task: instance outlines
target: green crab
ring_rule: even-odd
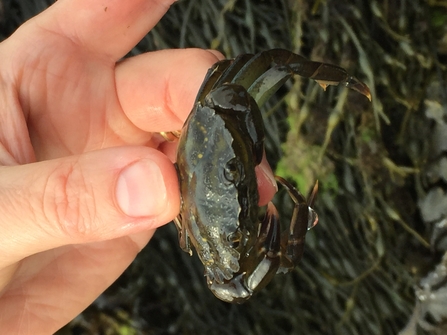
[[[311,207],[318,188],[316,183],[308,201],[289,183],[279,176],[275,179],[287,189],[295,204],[289,228],[282,232],[275,206],[270,201],[264,218],[260,223],[258,217],[260,212],[258,188],[255,167],[260,164],[264,150],[264,125],[259,107],[287,80],[295,74],[316,80],[321,86],[344,84],[371,99],[368,87],[337,66],[308,60],[303,57],[283,49],[274,49],[255,54],[244,54],[232,59],[219,61],[209,70],[200,89],[193,109],[183,127],[179,140],[176,165],[180,184],[182,201],[180,214],[175,220],[179,233],[179,241],[182,249],[192,254],[191,246],[195,249],[204,266],[208,286],[215,296],[224,301],[240,303],[246,301],[257,291],[269,283],[275,274],[289,272],[300,262],[303,254],[306,231],[316,225],[319,217]]]

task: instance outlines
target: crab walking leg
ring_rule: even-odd
[[[189,240],[188,235],[188,233],[186,229],[186,226],[182,224],[182,219],[181,215],[179,215],[172,221],[175,223],[178,233],[179,245],[182,250],[186,252],[191,256],[192,256],[192,251]]]
[[[371,95],[368,87],[360,81],[350,75],[342,68],[335,65],[324,63],[311,61],[299,55],[283,49],[272,49],[255,55],[249,54],[241,55],[230,61],[232,63],[225,63],[226,68],[219,79],[211,84],[207,84],[207,88],[214,88],[226,82],[230,82],[239,84],[246,88],[260,107],[270,97],[290,78],[294,75],[297,75],[315,80],[324,88],[328,85],[334,85],[343,84],[347,87],[359,92],[371,100]],[[201,97],[203,97],[203,92],[201,92]]]
[[[278,273],[286,273],[293,269],[301,260],[304,252],[305,236],[308,230],[315,226],[318,221],[318,217],[315,211],[310,206],[312,205],[318,190],[318,183],[316,183],[310,196],[309,197],[309,203],[301,193],[286,180],[279,176],[275,176],[276,180],[286,188],[291,198],[295,204],[289,229],[285,231],[282,237],[282,246],[283,256],[281,259],[281,264],[277,272]]]
[[[228,59],[217,62],[208,72],[201,87],[197,96],[197,101],[202,103],[209,92],[225,83],[235,83],[243,86],[261,107],[288,79],[295,75],[312,79],[318,82],[324,89],[329,85],[336,85],[343,84],[348,88],[352,89],[364,95],[371,101],[371,96],[369,88],[363,83],[354,77],[349,75],[345,69],[335,65],[307,60],[309,59],[284,49],[274,49],[254,54],[244,54],[232,59]]]
[[[359,92],[371,100],[371,95],[368,87],[354,77],[348,75],[345,69],[335,65],[311,61],[301,56],[286,50],[280,49],[273,49],[258,54],[251,59],[232,81],[234,81],[244,86],[261,107],[288,79],[294,75],[312,79],[318,82],[324,89],[329,85],[334,85],[343,84],[347,87]]]
[[[245,65],[249,60],[256,55],[250,54],[243,54],[231,59],[225,59],[218,62],[211,67],[208,71],[206,75],[203,83],[198,93],[196,101],[203,103],[206,96],[210,91],[217,88],[222,85],[226,83],[230,83],[237,74]]]
[[[224,301],[235,303],[241,303],[245,301],[257,291],[266,286],[272,279],[276,273],[281,261],[281,242],[279,216],[275,206],[270,202],[264,219],[260,224],[260,230],[258,239],[250,255],[241,262],[239,271],[233,278],[222,283],[218,283],[214,281],[208,281],[208,286],[215,296]]]
[[[213,88],[216,88],[226,83],[232,83],[230,82],[240,84],[232,80],[246,64],[248,62],[256,55],[250,54],[242,54],[233,59],[231,63],[227,68],[222,74],[222,75],[216,83],[215,83]]]
[[[314,202],[317,195],[319,186],[318,179],[315,183],[311,193],[310,194],[307,200],[309,207],[313,207]],[[309,230],[311,228],[317,224],[317,222],[316,221],[313,225],[308,227]]]
[[[233,82],[233,79],[238,73],[246,64],[252,58],[256,55],[253,54],[243,54],[232,59],[228,59],[222,60],[213,65],[210,69],[205,77],[204,82],[199,90],[197,97],[197,101],[202,103],[207,95],[211,90],[215,89],[224,84]]]
[[[282,254],[281,253],[281,238],[279,216],[276,207],[269,201],[264,219],[260,225],[261,225],[257,243],[255,247],[257,252],[252,253],[254,256],[252,260],[248,258],[251,262],[250,266],[247,270],[247,286],[254,290],[259,290],[268,284],[276,273],[279,266]],[[253,268],[253,264],[257,264],[257,266]]]
[[[195,103],[200,103],[203,105],[205,97],[209,94],[212,89],[216,87],[216,82],[218,82],[225,70],[233,63],[234,59],[225,59],[216,63],[208,70],[203,82],[198,92]]]

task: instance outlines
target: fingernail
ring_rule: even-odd
[[[162,213],[166,206],[166,188],[164,182],[163,176],[158,165],[151,160],[147,159],[143,159],[124,168],[118,178],[116,188],[116,195],[117,203],[125,214],[135,217],[144,216],[154,216]]]

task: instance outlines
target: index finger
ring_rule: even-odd
[[[175,0],[105,0],[101,1],[89,0],[59,0],[44,12],[31,21],[37,24],[42,28],[63,35],[82,47],[94,53],[103,55],[115,61],[121,58],[128,52],[150,31],[166,12]]]

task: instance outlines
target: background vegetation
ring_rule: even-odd
[[[313,60],[338,64],[367,83],[373,94],[372,104],[360,95],[342,88],[330,88],[324,93],[314,82],[297,78],[286,85],[265,108],[268,158],[277,173],[295,181],[304,193],[316,179],[320,180],[320,193],[315,206],[321,221],[308,235],[305,257],[300,267],[290,274],[276,277],[269,286],[244,305],[230,305],[219,301],[207,290],[201,263],[179,250],[175,227],[170,224],[157,231],[155,237],[121,278],[90,307],[59,334],[339,334],[347,335],[396,334],[407,325],[416,301],[414,286],[439,262],[444,250],[433,243],[434,225],[423,212],[439,213],[437,220],[447,214],[447,201],[427,199],[427,195],[434,186],[444,190],[445,181],[431,178],[430,167],[442,158],[445,150],[442,139],[434,138],[433,128],[446,121],[447,3],[441,0],[352,0],[263,0],[183,0],[175,4],[154,30],[139,43],[130,55],[165,48],[193,47],[218,49],[229,57],[248,52],[253,53],[272,48],[286,48]],[[50,6],[51,0],[3,0],[0,4],[0,38],[7,38],[21,22]],[[284,193],[275,197],[285,222],[289,219],[291,205]],[[427,322],[436,323],[433,333],[442,334],[442,320],[428,317]],[[404,334],[423,334],[421,327],[415,325]],[[415,313],[412,321],[418,321],[424,315]]]

